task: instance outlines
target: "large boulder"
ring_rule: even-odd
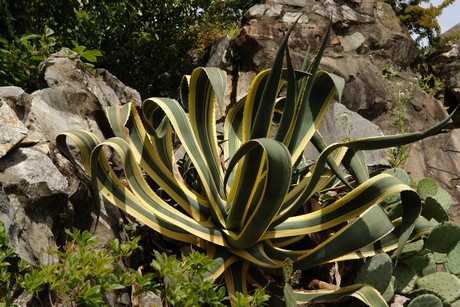
[[[53,260],[45,251],[57,245],[63,244],[65,239],[64,229],[74,227],[81,229],[90,229],[101,238],[101,245],[106,244],[108,240],[119,237],[121,214],[115,206],[102,204],[99,225],[94,229],[96,219],[94,197],[90,188],[91,184],[86,175],[63,157],[56,148],[55,139],[58,134],[70,129],[85,129],[94,133],[101,139],[112,135],[104,114],[104,107],[131,102],[140,105],[140,95],[133,89],[125,86],[114,76],[104,70],[97,70],[95,75],[90,74],[78,57],[69,57],[62,52],[53,55],[39,66],[49,87],[28,94],[18,87],[0,87],[0,219],[6,226],[10,241],[21,258],[32,263],[48,263]]]
[[[30,263],[47,263],[49,256],[44,251],[56,245],[56,237],[63,235],[58,232],[62,230],[68,199],[67,191],[68,183],[66,179],[59,171],[45,152],[41,152],[38,148],[19,148],[0,161],[0,180],[7,195],[9,205],[2,206],[5,217],[4,223],[8,230],[12,245],[19,256]]]

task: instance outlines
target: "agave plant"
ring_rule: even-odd
[[[323,41],[317,55],[297,70],[293,68],[287,45],[292,26],[286,33],[271,69],[260,72],[254,79],[245,97],[228,110],[221,134],[216,132],[215,103],[223,104],[226,82],[226,73],[218,68],[197,68],[181,84],[181,102],[168,98],[148,98],[139,109],[133,103],[107,108],[107,117],[116,136],[102,142],[89,131],[73,130],[60,134],[57,138],[58,147],[74,164],[78,164],[72,154],[68,142],[68,137],[78,146],[85,171],[92,178],[93,188],[114,204],[158,232],[168,237],[192,244],[218,262],[209,278],[224,276],[228,291],[248,293],[248,284],[258,283],[265,287],[271,276],[282,275],[284,259],[291,259],[294,270],[304,270],[324,263],[372,256],[379,252],[395,250],[398,255],[406,242],[428,233],[432,225],[420,218],[421,202],[417,192],[389,172],[370,177],[362,150],[387,148],[420,140],[440,130],[448,119],[423,132],[393,136],[373,137],[326,145],[317,129],[336,93],[339,99],[344,86],[343,78],[317,69],[328,39]],[[365,285],[355,285],[332,291],[294,291],[294,297],[297,302],[333,300],[351,295],[373,306],[387,305],[377,290]],[[308,209],[308,203],[326,190],[340,187],[345,192],[344,196],[315,210]],[[115,150],[123,161],[124,178],[120,179],[108,161],[105,146]],[[333,229],[327,239],[315,246],[309,246],[304,243],[310,235],[327,229]],[[309,142],[321,153],[314,164],[307,166],[303,152]],[[400,209],[389,212],[379,204],[394,195],[401,195]],[[181,160],[175,154],[177,139],[186,155]],[[279,117],[279,126],[272,125],[275,112]]]

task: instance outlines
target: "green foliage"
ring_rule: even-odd
[[[121,244],[119,240],[109,240],[109,246],[102,248],[98,248],[99,239],[86,231],[82,232],[76,229],[66,231],[70,239],[65,246],[51,250],[50,254],[56,256],[56,262],[35,268],[20,260],[15,254],[13,248],[8,247],[8,240],[3,223],[0,222],[0,305],[11,306],[14,302],[13,294],[18,293],[23,289],[31,292],[37,295],[45,291],[50,293],[49,298],[54,297],[53,305],[60,304],[68,306],[100,306],[106,304],[105,295],[117,290],[128,290],[133,286],[137,291],[131,295],[134,297],[148,291],[153,291],[159,294],[168,306],[225,306],[225,301],[235,302],[235,306],[263,306],[269,297],[265,294],[263,289],[256,289],[252,296],[244,296],[239,292],[230,297],[226,297],[226,288],[215,285],[213,278],[207,277],[215,262],[197,251],[193,251],[187,256],[183,255],[180,259],[155,252],[150,268],[145,268],[144,271],[153,271],[145,274],[138,270],[125,269],[121,263],[129,258],[138,245],[139,237]]]
[[[444,99],[445,85],[439,77],[434,75],[432,71],[428,67],[426,64],[420,64],[415,68],[420,88],[433,97],[439,100],[443,101]]]
[[[34,293],[38,293],[45,289],[56,294],[59,301],[54,303],[69,304],[76,303],[91,306],[96,306],[104,303],[106,294],[112,291],[124,288],[135,283],[135,271],[125,271],[120,261],[129,257],[137,245],[138,238],[121,245],[117,240],[111,242],[113,252],[107,248],[99,249],[95,246],[100,240],[86,231],[81,232],[75,229],[73,231],[65,230],[72,240],[67,242],[61,249],[57,248],[49,251],[50,255],[55,256],[57,261],[51,264],[43,264],[38,268],[34,268],[19,278],[19,283],[22,288]]]
[[[39,74],[38,67],[39,63],[45,60],[51,53],[56,52],[59,47],[57,38],[54,31],[46,25],[42,34],[23,34],[20,38],[13,36],[9,39],[0,36],[0,53],[2,60],[0,63],[0,81],[5,85],[21,86],[24,90],[29,91],[42,87],[42,81]],[[81,46],[75,41],[73,41],[74,49],[64,48],[68,55],[75,54],[79,56],[85,61],[85,65],[89,71],[94,73],[94,65],[88,62],[97,62],[97,57],[103,56],[99,50],[87,50],[86,46]]]
[[[177,88],[189,64],[190,53],[195,49],[204,49],[215,39],[236,28],[243,13],[258,0],[188,0],[179,2],[175,0],[161,1],[137,0],[132,1],[92,0],[74,0],[54,1],[34,0],[30,1],[20,0],[11,1],[0,0],[0,36],[10,42],[15,41],[23,33],[41,33],[43,25],[55,31],[56,45],[60,48],[73,46],[75,41],[89,49],[100,50],[103,56],[97,66],[109,70],[126,84],[140,91],[142,98],[152,94],[159,95],[171,94],[173,89]],[[28,80],[17,70],[20,81],[14,79],[14,85],[22,86]],[[24,67],[29,67],[33,78],[38,79],[37,70],[29,63],[24,63]],[[31,88],[40,84],[30,84]]]
[[[392,110],[394,120],[396,124],[396,131],[394,132],[401,134],[409,132],[407,122],[409,119],[407,113],[407,109],[413,96],[414,84],[413,82],[409,82],[397,81],[398,76],[393,67],[390,63],[386,63],[383,68],[384,81],[393,103]],[[405,144],[388,149],[388,153],[390,160],[390,165],[395,168],[403,168],[406,161],[410,155],[410,145]]]
[[[9,242],[4,223],[0,221],[0,302],[5,302],[8,306],[12,301],[11,293],[15,284],[15,279],[14,272],[12,272],[13,263],[17,262],[16,256],[13,249],[7,245]]]
[[[31,88],[37,88],[41,85],[37,70],[38,64],[42,61],[54,50],[54,46],[56,42],[54,36],[54,32],[49,28],[45,27],[43,35],[33,34],[25,34],[18,38],[16,37],[10,40],[0,36],[0,53],[2,61],[0,61],[0,79],[4,85],[21,85],[27,90]]]
[[[440,41],[440,28],[437,19],[445,8],[452,4],[456,0],[444,0],[439,5],[435,6],[429,3],[429,0],[384,0],[391,5],[400,21],[404,24],[411,33],[417,35],[417,42],[421,42],[422,40],[427,39],[430,45],[438,45]]]
[[[205,278],[210,272],[210,268],[216,264],[216,263],[205,255],[193,250],[187,257],[183,257],[182,261],[178,261],[174,255],[168,257],[166,254],[161,254],[155,251],[155,258],[150,265],[157,272],[153,275],[161,280],[161,297],[172,306],[201,306],[205,305],[214,306],[226,306],[221,302],[225,299],[226,291],[225,287],[220,287],[214,284],[214,280]]]
[[[265,293],[264,289],[258,288],[256,290],[255,288],[253,295],[249,296],[244,296],[241,292],[237,292],[234,294],[230,295],[230,302],[232,306],[239,307],[245,307],[249,306],[253,307],[262,306],[267,306],[267,302],[269,298],[269,295],[265,294]]]

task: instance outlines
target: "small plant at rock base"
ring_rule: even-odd
[[[16,282],[14,272],[12,268],[14,263],[17,263],[18,259],[12,248],[8,246],[9,240],[6,231],[4,223],[0,221],[0,303],[5,303],[8,307],[12,302],[12,294],[14,290]]]
[[[444,84],[441,80],[432,73],[422,74],[419,72],[417,77],[419,81],[419,84],[422,90],[423,90],[430,95],[435,98],[442,101],[444,100],[445,85]]]
[[[120,261],[127,258],[137,246],[138,238],[121,245],[118,240],[111,241],[112,248],[96,249],[95,245],[99,242],[98,238],[85,231],[81,232],[75,229],[65,231],[72,240],[67,242],[63,248],[56,248],[49,251],[51,255],[56,257],[57,261],[51,264],[41,264],[39,268],[32,268],[30,272],[26,272],[19,280],[21,287],[36,294],[46,289],[50,292],[50,297],[56,297],[56,301],[52,304],[70,304],[99,305],[105,303],[105,296],[112,291],[122,289],[134,283],[137,272],[129,270],[125,271]]]
[[[167,306],[224,306],[227,301],[236,302],[236,306],[263,306],[270,296],[264,294],[264,289],[256,289],[252,295],[246,296],[239,292],[227,297],[225,287],[216,285],[214,279],[207,277],[216,262],[197,251],[192,251],[189,255],[178,258],[155,252],[151,267],[147,267],[142,270],[135,270],[124,268],[121,264],[121,260],[126,260],[137,247],[138,238],[122,243],[118,240],[112,240],[106,248],[96,248],[95,246],[99,241],[98,237],[91,235],[88,231],[66,230],[71,240],[63,247],[54,249],[48,252],[56,257],[56,262],[47,265],[42,264],[37,269],[19,259],[14,252],[13,248],[7,246],[8,241],[3,224],[0,221],[0,306],[13,306],[19,303],[15,300],[23,290],[33,293],[37,301],[44,294],[49,297],[49,303],[53,305],[78,306],[101,306],[107,303],[106,296],[114,291],[120,290],[129,292],[133,288],[131,296],[135,298],[147,292],[151,291],[160,295]],[[44,305],[48,302],[40,301],[35,303]]]
[[[352,131],[353,131],[353,127],[354,126],[350,125],[350,117],[351,113],[347,111],[343,113],[342,113],[339,118],[342,129],[345,134],[345,138],[344,141],[348,141],[352,139],[351,138],[350,136]]]
[[[206,279],[206,275],[209,275],[211,267],[216,264],[215,261],[196,251],[193,250],[189,255],[183,256],[181,260],[177,259],[175,255],[169,256],[155,252],[155,258],[150,265],[155,270],[154,277],[160,280],[159,294],[168,305],[175,306],[201,306],[205,305],[218,306],[226,306],[221,302],[225,301],[226,289],[214,284],[214,279]]]
[[[394,70],[394,67],[389,63],[385,63],[383,70],[384,80],[393,103],[392,110],[394,120],[396,124],[396,133],[402,134],[409,132],[407,122],[408,120],[407,109],[413,96],[414,84],[413,82],[408,82],[396,81],[397,74]],[[390,166],[397,168],[403,168],[406,161],[409,157],[410,145],[405,144],[393,147],[388,150],[388,154],[390,159]]]

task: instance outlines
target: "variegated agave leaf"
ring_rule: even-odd
[[[377,253],[395,250],[399,253],[406,242],[430,232],[430,226],[420,217],[421,201],[416,191],[387,172],[370,178],[362,150],[385,148],[420,140],[439,131],[449,118],[424,132],[393,136],[373,137],[326,145],[317,130],[335,94],[340,98],[344,85],[343,78],[317,69],[326,45],[330,27],[316,57],[302,70],[294,71],[286,45],[292,26],[282,42],[272,68],[258,74],[254,79],[246,96],[228,111],[223,128],[223,143],[218,138],[215,119],[215,102],[223,103],[227,74],[218,68],[197,68],[181,85],[182,103],[170,98],[148,98],[139,110],[132,104],[107,108],[107,117],[116,137],[101,142],[90,132],[78,130],[67,131],[57,137],[57,144],[64,154],[75,162],[68,147],[67,138],[73,140],[80,150],[82,165],[93,182],[93,187],[112,203],[165,236],[198,246],[219,263],[209,278],[215,278],[223,274],[229,292],[246,291],[248,283],[267,282],[269,274],[282,274],[284,259],[291,258],[295,269],[306,269],[323,263],[371,256]],[[294,292],[298,302],[335,300],[340,297],[353,296],[373,306],[386,304],[379,292],[367,286],[357,285],[333,291]],[[310,200],[327,189],[340,187],[346,194],[331,203],[311,212],[305,212]],[[329,238],[311,249],[295,243],[311,234],[334,228]],[[401,194],[402,215],[390,218],[380,203],[396,194]],[[103,147],[109,147],[120,156],[124,169],[124,182],[114,173]],[[321,153],[314,165],[307,166],[303,161],[303,150],[311,141]],[[177,163],[173,138],[178,138],[187,158],[187,163]],[[171,206],[149,184],[147,178],[153,180],[178,206]],[[281,117],[278,129],[273,132],[272,117],[278,111]],[[278,97],[282,86],[286,86],[286,97]],[[345,166],[350,176],[339,166]],[[189,178],[193,169],[193,183]],[[282,67],[285,58],[288,66]]]

